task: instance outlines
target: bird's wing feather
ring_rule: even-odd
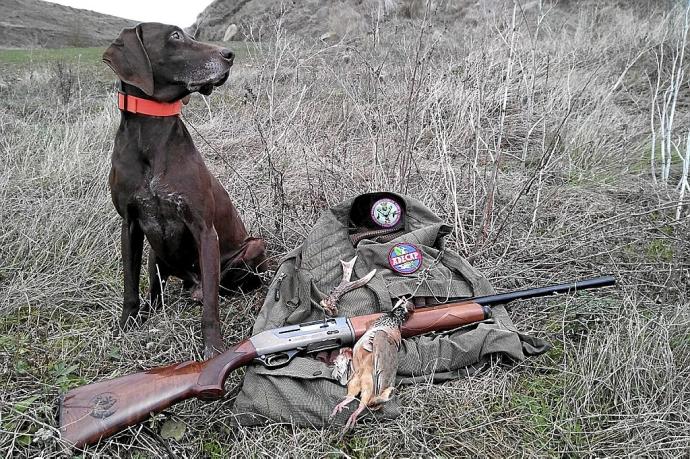
[[[373,340],[376,333],[379,329],[377,328],[369,328],[365,333],[357,342],[355,345],[355,348],[363,349],[369,352],[373,352]]]
[[[374,394],[380,395],[383,390],[394,385],[398,366],[397,355],[398,348],[394,339],[390,336],[386,330],[379,330],[373,337],[373,355],[374,361],[373,366]]]
[[[396,348],[400,349],[401,343],[401,332],[399,328],[392,328],[388,330],[387,331],[389,337],[395,344]]]
[[[352,357],[348,358],[345,354],[341,353],[335,359],[332,372],[332,376],[342,385],[346,385],[351,377],[352,373]]]

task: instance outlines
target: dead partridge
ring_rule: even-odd
[[[355,345],[352,352],[352,361],[353,373],[347,385],[348,390],[346,398],[334,408],[331,417],[336,415],[359,396],[360,403],[358,407],[349,418],[344,428],[343,433],[355,426],[358,417],[365,408],[376,410],[380,409],[383,403],[389,400],[393,393],[398,364],[398,351],[401,341],[401,333],[400,328],[407,319],[410,312],[413,308],[413,304],[404,299],[399,301],[391,311],[385,313],[371,325]]]

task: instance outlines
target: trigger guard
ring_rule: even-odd
[[[254,360],[257,360],[267,368],[280,368],[288,364],[299,353],[300,353],[302,349],[296,349],[292,350],[286,351],[278,353],[263,355]],[[278,358],[282,356],[285,358]]]

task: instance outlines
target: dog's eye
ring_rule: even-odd
[[[177,31],[176,31],[171,34],[170,38],[174,40],[180,40],[182,39],[182,35]]]

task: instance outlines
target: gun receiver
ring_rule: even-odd
[[[77,447],[91,444],[145,420],[153,413],[157,413],[177,403],[192,398],[215,400],[225,395],[224,384],[231,371],[255,361],[272,368],[283,366],[300,353],[309,353],[351,345],[364,334],[370,323],[379,318],[380,313],[349,318],[339,317],[264,331],[232,346],[220,355],[203,362],[190,361],[128,375],[72,389],[61,398],[59,426],[62,438]],[[491,316],[491,306],[516,300],[602,287],[615,284],[612,275],[578,282],[476,298],[415,310],[401,328],[402,337],[411,337],[430,332],[447,330],[487,319]]]
[[[286,365],[296,355],[302,352],[311,353],[350,345],[354,343],[354,333],[348,319],[343,317],[338,317],[291,326],[287,326],[265,331],[251,337],[250,339],[258,354],[257,361],[269,368],[275,368]]]

